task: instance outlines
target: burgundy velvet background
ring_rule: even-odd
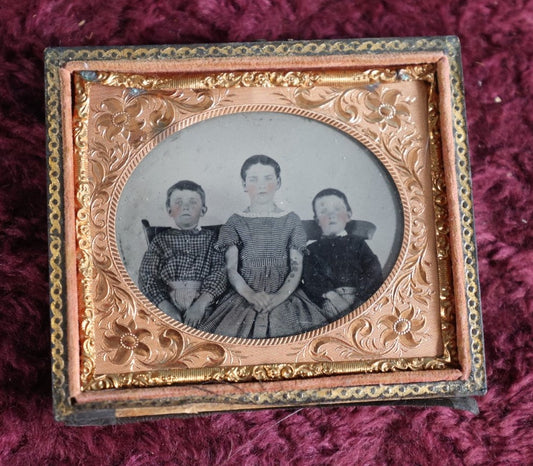
[[[0,2],[0,251],[0,463],[7,464],[261,464],[293,462],[297,464],[533,464],[533,402],[532,209],[531,180],[533,173],[532,106],[533,0],[414,1],[204,0],[146,3],[127,0],[70,1],[18,0]],[[458,34],[462,42],[486,345],[489,393],[479,400],[479,416],[443,408],[351,407],[253,412],[167,420],[108,427],[69,428],[54,422],[51,407],[47,265],[44,99],[43,94],[43,48],[53,46],[189,43],[293,39],[314,39]]]

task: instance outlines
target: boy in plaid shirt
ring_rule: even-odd
[[[168,315],[191,326],[196,326],[201,322],[208,307],[227,289],[227,278],[224,255],[213,248],[218,238],[214,231],[198,228],[199,219],[208,211],[205,202],[205,193],[201,186],[191,181],[183,180],[170,187],[167,192],[166,206],[170,217],[174,220],[177,228],[170,228],[156,235],[145,254],[142,261],[139,273],[139,285],[142,292],[157,306]]]

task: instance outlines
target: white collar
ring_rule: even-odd
[[[263,213],[258,213],[246,211],[243,211],[236,214],[243,217],[252,218],[280,218],[285,216],[289,213],[286,211],[275,212]]]
[[[344,230],[335,235],[322,235],[322,238],[331,238],[329,239],[340,237],[344,237],[348,236],[348,233],[345,231],[347,230]]]
[[[202,230],[201,226],[198,225],[191,229],[184,229],[177,226],[175,226],[175,230],[176,229],[179,231],[189,232],[194,231],[198,231],[198,232]]]

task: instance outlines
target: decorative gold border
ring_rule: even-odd
[[[432,64],[418,65],[398,66],[349,71],[342,70],[334,71],[325,70],[315,71],[257,71],[247,72],[243,71],[225,72],[215,74],[195,73],[184,73],[174,76],[161,76],[146,74],[129,74],[113,72],[82,72],[89,80],[97,82],[103,85],[150,90],[181,89],[206,89],[252,87],[287,87],[338,86],[344,87],[355,84],[390,83],[412,80],[424,80],[431,81],[436,67]]]
[[[61,98],[59,72],[65,64],[79,60],[158,59],[184,59],[207,57],[231,57],[258,56],[262,57],[315,56],[352,54],[365,56],[398,52],[442,52],[449,59],[450,73],[452,120],[458,178],[458,192],[466,288],[466,317],[470,331],[467,342],[472,362],[471,371],[463,381],[392,385],[379,388],[370,385],[331,390],[286,392],[282,395],[284,402],[295,402],[311,399],[313,403],[338,402],[344,400],[365,400],[449,396],[463,396],[476,393],[482,393],[485,389],[485,377],[480,302],[478,289],[471,192],[468,160],[465,116],[458,40],[453,37],[438,38],[398,39],[379,39],[344,41],[245,44],[235,44],[218,46],[129,48],[115,49],[48,49],[46,55],[47,144],[49,187],[49,235],[51,299],[53,376],[56,416],[63,419],[69,417],[75,409],[80,410],[109,407],[116,408],[127,406],[168,406],[173,400],[161,400],[156,403],[146,401],[84,404],[75,408],[69,397],[64,313],[65,309],[65,285],[63,243],[64,239],[62,203],[62,137],[59,127],[61,119]],[[257,402],[264,406],[280,404],[275,395],[266,393]],[[236,403],[235,397],[218,397],[217,403]]]
[[[252,366],[236,366],[216,368],[188,369],[173,369],[161,371],[147,371],[132,373],[109,374],[94,377],[87,386],[87,390],[97,390],[165,386],[181,383],[228,382],[234,383],[251,382],[264,382],[276,380],[289,380],[315,377],[351,374],[370,374],[400,371],[412,371],[446,369],[446,362],[441,358],[404,358],[396,359],[365,360],[348,362],[331,362],[288,364],[267,364]]]
[[[356,364],[328,364],[326,370],[322,363],[292,364],[280,364],[278,370],[276,364],[269,364],[248,368],[238,367],[197,370],[168,370],[167,383],[200,382],[224,380],[239,381],[238,374],[242,375],[242,382],[257,374],[263,379],[269,377],[273,380],[290,377],[306,377],[347,373],[347,367],[353,367],[354,373],[373,372],[379,366],[383,372],[397,370],[442,369],[448,367],[457,367],[457,361],[451,358],[450,350],[455,345],[455,335],[451,326],[443,325],[443,333],[445,344],[444,356],[435,358],[401,358],[394,360],[363,362]],[[149,384],[155,386],[160,385],[164,371],[155,370],[153,379],[149,377],[150,372],[135,373],[126,377],[120,374],[94,375],[95,362],[94,325],[94,312],[92,300],[92,278],[94,274],[91,264],[94,247],[90,234],[89,219],[91,215],[91,198],[86,195],[95,188],[89,188],[90,173],[84,168],[89,155],[85,150],[85,145],[75,145],[76,157],[84,161],[80,171],[80,191],[84,195],[79,199],[81,207],[78,214],[78,233],[83,239],[80,249],[83,259],[79,266],[82,276],[85,310],[81,328],[86,330],[82,354],[83,367],[82,376],[82,390],[99,389],[103,386],[122,388],[121,384],[145,386]],[[171,83],[176,83],[179,78],[166,78],[162,80],[148,76],[136,75],[132,78],[124,75],[109,73],[102,75],[98,73],[87,81],[75,77],[76,89],[80,104],[75,106],[75,114],[80,116],[81,124],[87,126],[87,101],[92,83],[104,84],[108,86],[143,85],[147,83],[150,89],[166,88]],[[335,86],[348,85],[346,77],[350,76],[353,82],[368,82],[373,75],[377,79],[383,77],[389,82],[399,82],[409,80],[422,80],[434,83],[435,65],[425,65],[390,71],[372,70],[343,72],[336,82],[334,73],[328,73],[327,82]],[[258,74],[251,73],[245,87],[284,87],[288,82],[294,84],[294,78],[287,81],[286,76],[314,76],[312,81],[305,79],[291,87],[306,87],[322,81],[321,73],[295,72],[266,72]],[[246,73],[232,73],[230,82],[226,81],[227,75],[223,74],[207,80],[207,87],[212,82],[222,83],[220,87],[241,87]],[[432,162],[433,189],[438,195],[444,185],[442,171],[438,172],[440,151],[434,150],[431,157],[437,161]],[[450,301],[451,289],[448,273],[441,274],[441,303],[444,309],[453,307]],[[127,166],[120,165],[121,174],[114,184],[116,194],[117,186],[122,186],[135,166],[128,162]],[[378,135],[370,132],[364,138],[362,133],[358,138],[367,145],[366,138],[377,147],[386,134]],[[439,265],[450,270],[448,253],[439,250]],[[405,220],[405,238],[411,237],[409,214]],[[446,210],[441,208],[439,221],[444,225],[448,223]],[[286,338],[252,343],[275,344],[283,342]],[[131,162],[140,161],[146,152],[138,153]],[[112,226],[108,230],[106,237],[115,238]],[[433,129],[438,126],[438,116],[435,111]],[[436,91],[429,92],[430,99],[436,100]],[[394,269],[387,280],[388,283],[395,274]],[[117,250],[112,239],[111,251]],[[404,209],[411,210],[404,199]],[[255,106],[247,110],[243,108],[238,111],[253,111]],[[217,116],[221,112],[209,107]],[[266,106],[260,105],[261,110],[267,110]],[[182,81],[191,82],[186,76]],[[445,237],[441,244],[447,245]],[[199,81],[205,85],[206,79]],[[85,134],[87,128],[80,130]],[[404,254],[406,246],[402,247]],[[167,134],[168,130],[160,135]],[[110,224],[114,223],[111,217]]]
[[[47,61],[46,85],[47,129],[48,226],[49,243],[50,299],[51,333],[52,379],[54,406],[57,417],[64,418],[72,414],[73,410],[69,400],[67,338],[65,330],[66,326],[66,296],[64,255],[63,202],[63,173],[62,160],[63,150],[62,137],[61,98],[59,90],[60,82],[60,68]]]

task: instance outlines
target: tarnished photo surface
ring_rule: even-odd
[[[122,260],[130,277],[155,306],[166,300],[171,301],[170,294],[183,297],[184,302],[167,312],[184,323],[187,310],[200,295],[204,280],[212,301],[200,317],[192,322],[193,326],[210,330],[209,321],[218,304],[226,299],[226,308],[244,307],[240,299],[232,301],[230,296],[235,287],[227,280],[225,254],[229,245],[219,240],[220,230],[234,215],[232,222],[222,230],[226,242],[234,242],[238,249],[239,275],[247,258],[249,266],[246,272],[257,292],[268,290],[272,296],[280,289],[290,274],[290,249],[301,253],[296,287],[287,299],[300,288],[305,296],[294,305],[307,307],[301,316],[291,316],[291,309],[279,309],[278,325],[262,334],[254,328],[257,316],[266,320],[267,328],[271,311],[254,310],[244,317],[250,323],[240,331],[238,321],[224,333],[241,337],[270,337],[295,334],[332,322],[360,306],[379,288],[397,259],[402,240],[403,216],[399,195],[388,172],[373,153],[355,139],[335,128],[314,119],[278,112],[237,112],[196,123],[169,136],[151,150],[133,171],[121,194],[117,211],[116,234]],[[241,165],[256,156],[258,168],[264,167],[265,175],[274,181],[272,194],[263,199],[250,199],[249,187],[268,190],[268,182],[263,186],[255,173],[248,174],[248,186],[241,176]],[[200,209],[191,224],[181,225],[172,211],[170,201],[183,203],[184,196],[194,198]],[[348,298],[341,300],[338,312],[332,301],[321,296],[337,290]],[[253,200],[255,208],[265,210],[257,215],[250,211]],[[185,205],[185,218],[190,218],[191,207]],[[194,300],[189,303],[187,297],[190,288],[196,288],[189,296]]]

